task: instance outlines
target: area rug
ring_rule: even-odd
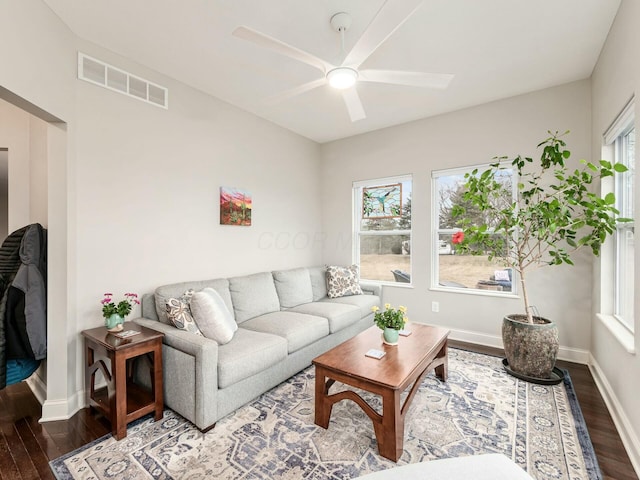
[[[449,349],[449,379],[443,384],[431,372],[423,381],[407,415],[404,439],[404,453],[396,464],[379,455],[371,421],[353,401],[344,401],[334,405],[328,430],[314,425],[314,368],[308,368],[217,423],[215,428],[204,434],[183,418],[167,409],[161,422],[146,418],[129,425],[127,437],[118,442],[110,434],[51,462],[51,467],[58,480],[149,479],[347,479],[400,465],[436,459],[499,452],[510,458],[537,479],[600,480],[601,475],[582,415],[568,374],[563,384],[552,386],[533,385],[505,374],[500,358],[456,349]],[[359,393],[381,412],[381,403],[373,394]]]

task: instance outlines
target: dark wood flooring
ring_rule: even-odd
[[[48,466],[49,460],[54,459],[110,432],[109,423],[102,417],[84,408],[67,421],[38,423],[41,413],[41,407],[27,385],[23,382],[0,391],[0,480],[55,479]],[[638,480],[603,400],[587,366],[565,362],[558,362],[558,366],[569,370],[588,428],[598,459],[604,480]],[[449,345],[492,354],[500,354],[499,350],[451,341]]]

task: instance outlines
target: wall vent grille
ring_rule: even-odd
[[[78,52],[78,78],[85,81],[101,86],[110,90],[124,94],[162,108],[168,109],[168,89],[136,76],[80,52]]]

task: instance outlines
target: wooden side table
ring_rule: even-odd
[[[86,352],[86,364],[85,373],[86,385],[90,385],[88,404],[106,416],[111,423],[113,434],[118,441],[127,436],[126,427],[128,423],[154,411],[156,421],[162,418],[164,405],[163,400],[162,341],[164,334],[129,322],[125,322],[123,331],[132,330],[141,332],[128,338],[121,338],[107,331],[105,326],[82,331]],[[133,382],[133,362],[146,356],[149,360],[152,387],[151,391]],[[106,387],[95,389],[96,374],[98,370],[102,372],[107,383]],[[96,353],[110,359],[110,371],[103,359],[96,359]]]

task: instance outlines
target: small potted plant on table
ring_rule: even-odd
[[[109,293],[105,293],[102,302],[101,300],[103,316],[105,319],[105,326],[109,332],[120,332],[123,328],[124,318],[131,313],[132,307],[135,304],[141,304],[136,293],[125,293],[124,298],[117,304],[114,303],[113,298],[113,294]]]
[[[383,331],[383,343],[390,345],[397,345],[398,343],[399,331],[403,329],[408,319],[406,315],[407,308],[401,305],[396,309],[392,308],[390,304],[386,303],[383,311],[380,311],[379,307],[375,306],[371,308],[374,313],[374,324]]]

